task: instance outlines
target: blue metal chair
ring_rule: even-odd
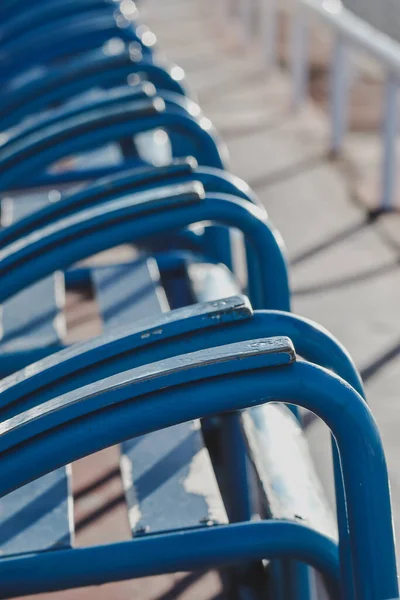
[[[255,306],[285,309],[289,308],[289,291],[285,261],[281,252],[280,244],[263,211],[246,201],[224,194],[204,194],[204,188],[197,182],[193,184],[165,187],[114,200],[80,212],[52,224],[4,247],[0,253],[0,271],[3,283],[0,300],[4,302],[23,289],[59,269],[65,269],[86,257],[124,242],[131,243],[182,229],[190,225],[208,220],[241,230],[252,243],[256,252],[259,281],[257,297],[251,298]]]
[[[357,598],[385,598],[398,593],[387,477],[380,441],[370,413],[357,393],[332,374],[314,365],[296,361],[290,342],[285,339],[263,338],[170,358],[125,372],[71,392],[25,412],[15,404],[15,416],[4,424],[0,440],[3,495],[34,479],[86,454],[129,438],[192,419],[210,417],[268,402],[292,402],[312,410],[327,422],[335,435],[340,453],[347,500],[353,567]],[[290,532],[287,540],[283,528],[274,523],[248,523],[234,526],[205,528],[181,534],[175,539],[174,534],[150,535],[152,559],[126,561],[125,556],[139,557],[145,546],[136,553],[134,544],[146,544],[147,539],[139,539],[106,549],[66,550],[3,559],[0,563],[0,575],[5,596],[59,589],[176,570],[219,565],[245,559],[285,557],[311,563],[337,581],[337,558],[331,563],[333,547],[327,539],[316,535],[307,551],[294,548],[295,527],[288,525]],[[262,408],[251,408],[244,414],[250,431],[256,432],[263,421]],[[276,529],[271,555],[258,546],[258,531],[265,542],[269,526]],[[182,563],[182,551],[188,549],[184,541],[189,539],[193,549]],[[286,547],[286,551],[276,551],[277,538]],[[163,540],[171,549],[167,559],[164,552]],[[16,577],[20,568],[24,568],[24,578]],[[204,537],[204,544],[196,544],[196,538]],[[23,388],[25,379],[21,373],[19,381]],[[343,405],[349,418],[343,419]],[[235,535],[241,535],[241,541],[235,542]],[[97,565],[89,572],[87,564]],[[183,401],[188,393],[191,403]],[[315,559],[311,547],[320,558]]]

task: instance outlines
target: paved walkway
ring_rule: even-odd
[[[182,66],[203,110],[219,130],[229,149],[231,170],[246,180],[258,194],[285,240],[290,261],[294,311],[314,319],[329,329],[347,346],[364,376],[370,404],[381,429],[388,457],[397,527],[400,532],[400,470],[398,463],[400,440],[398,429],[400,422],[399,390],[400,386],[400,249],[395,243],[394,227],[399,225],[396,217],[369,224],[360,205],[353,200],[354,182],[345,169],[327,159],[328,126],[326,116],[314,105],[309,105],[295,117],[289,109],[290,83],[286,74],[279,73],[266,77],[256,51],[245,52],[237,43],[232,25],[218,23],[213,0],[169,0],[161,3],[157,0],[147,0],[143,5],[145,20],[156,33],[165,56]],[[329,445],[320,443],[327,436],[320,426],[314,426],[310,434],[322,477],[329,490]]]

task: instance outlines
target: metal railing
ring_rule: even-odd
[[[399,0],[342,0],[344,5],[355,14],[392,38],[399,42],[400,40],[400,4]]]
[[[306,99],[308,94],[310,25],[311,19],[319,19],[333,31],[334,43],[331,59],[330,111],[331,129],[330,150],[335,154],[341,151],[348,127],[349,91],[351,83],[350,70],[351,52],[355,49],[371,56],[384,67],[384,105],[382,119],[382,154],[380,198],[378,212],[393,210],[396,186],[397,153],[396,146],[398,127],[398,93],[400,85],[400,44],[345,8],[340,0],[293,0],[289,14],[291,18],[291,40],[290,63],[293,85],[292,107],[297,110]],[[281,0],[220,0],[222,11],[226,17],[234,15],[240,22],[243,42],[250,41],[254,33],[251,27],[254,15],[253,11],[257,11],[258,34],[261,39],[266,68],[274,68],[278,62],[278,23]]]

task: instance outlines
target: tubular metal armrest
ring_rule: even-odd
[[[131,53],[122,40],[114,40],[112,49],[111,42],[102,49],[87,53],[80,57],[69,62],[68,66],[54,68],[43,73],[40,71],[37,77],[23,84],[19,84],[19,78],[10,81],[3,93],[0,103],[0,117],[1,127],[5,129],[17,124],[24,116],[47,109],[53,103],[63,103],[73,96],[83,93],[95,87],[108,88],[125,84],[129,76],[135,74],[139,75],[159,89],[184,94],[185,90],[182,84],[183,71],[170,64],[157,65],[141,57],[140,53]]]
[[[203,222],[213,222],[223,226],[237,228],[244,233],[246,239],[255,249],[254,259],[259,270],[259,294],[251,299],[255,308],[267,308],[288,309],[290,297],[286,264],[282,252],[282,243],[280,237],[270,224],[264,211],[244,200],[221,194],[204,195],[204,188],[198,183],[165,187],[115,200],[81,212],[61,220],[3,248],[0,252],[0,276],[2,283],[0,302],[4,301],[28,285],[59,269],[63,270],[82,259],[119,244],[140,241],[185,228],[193,224]]]
[[[90,111],[75,118],[67,119],[62,125],[46,128],[43,123],[39,133],[36,129],[31,136],[27,130],[24,135],[16,136],[15,141],[11,138],[0,147],[0,189],[5,190],[12,186],[16,186],[21,179],[33,178],[47,167],[59,159],[73,154],[90,150],[94,147],[156,129],[164,129],[173,133],[177,132],[190,141],[193,156],[202,164],[223,169],[223,161],[220,153],[225,151],[219,145],[209,121],[204,119],[198,122],[179,106],[166,108],[164,101],[160,98],[144,102],[133,101],[128,98],[117,102],[108,108]]]
[[[2,144],[3,149],[8,148],[21,143],[35,135],[42,135],[47,130],[54,130],[56,126],[62,128],[73,119],[78,119],[83,116],[101,110],[105,111],[126,102],[160,98],[165,102],[166,109],[177,110],[193,118],[197,121],[201,120],[202,114],[199,107],[194,101],[174,92],[157,92],[152,84],[145,82],[141,82],[131,86],[125,86],[114,88],[97,97],[64,107],[38,117],[33,123],[23,123],[18,127],[14,128],[9,134],[9,138]]]
[[[199,182],[204,186],[206,192],[211,192],[235,195],[256,205],[260,205],[257,197],[253,194],[248,185],[237,177],[222,170],[204,167],[198,167],[194,159],[175,159],[170,165],[158,167],[146,166],[126,170],[114,176],[102,178],[76,192],[68,193],[59,202],[49,203],[43,208],[32,213],[8,226],[0,231],[0,248],[32,232],[36,229],[52,223],[57,220],[86,208],[136,192],[154,189],[163,186]]]
[[[61,107],[55,110],[38,115],[32,122],[28,121],[23,122],[18,126],[9,131],[9,137],[2,147],[4,148],[20,143],[24,143],[24,140],[34,135],[42,135],[42,132],[50,128],[63,127],[65,122],[81,117],[88,113],[98,110],[107,110],[124,102],[149,100],[156,98],[156,91],[153,85],[145,82],[139,82],[133,86],[127,86],[115,88],[107,91],[95,98],[91,98],[78,103]]]
[[[258,335],[269,337],[283,335],[291,338],[301,356],[338,374],[363,395],[362,382],[350,356],[340,343],[324,329],[311,321],[291,314],[277,311],[253,311],[247,299],[239,296],[178,309],[94,339],[68,348],[2,380],[0,384],[1,416],[3,420],[14,415],[16,410],[20,411],[39,405],[55,395],[60,395],[87,384],[91,381],[113,375],[132,366],[138,366],[151,361],[165,359],[174,355],[178,348],[181,353],[190,353],[211,346],[215,347],[226,344],[253,339]]]
[[[33,66],[44,65],[51,65],[54,61],[98,48],[114,37],[119,37],[128,43],[137,44],[140,50],[150,58],[151,50],[143,34],[121,15],[115,16],[108,8],[101,7],[100,9],[81,15],[79,19],[75,17],[66,17],[60,20],[56,28],[51,24],[42,26],[27,34],[16,39],[10,39],[2,45],[0,59],[3,81],[12,78],[15,74]]]

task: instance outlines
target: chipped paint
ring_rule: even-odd
[[[208,510],[208,514],[206,518],[202,520],[203,524],[227,523],[228,521],[226,512],[222,500],[209,455],[207,450],[204,446],[194,457],[189,467],[189,472],[182,484],[187,493],[197,495],[203,497],[206,503]],[[192,424],[193,431],[200,429],[200,423],[197,421]]]
[[[142,528],[138,528],[138,524],[139,524],[142,518],[142,514],[141,512],[138,504],[136,504],[130,508],[128,512],[128,515],[130,526],[133,532],[143,531],[143,529]]]
[[[297,421],[287,407],[274,404],[269,404],[252,411],[244,411],[242,416],[250,457],[257,470],[264,497],[271,515],[274,519],[286,519],[304,522],[324,534],[336,540],[337,534],[336,523],[329,506],[311,458],[307,442]]]
[[[123,488],[126,494],[129,494],[130,499],[128,513],[129,523],[133,533],[137,532],[138,525],[142,519],[142,515],[137,497],[136,491],[134,485],[134,481],[132,463],[126,455],[122,454],[120,458],[120,466]]]
[[[130,461],[126,456],[122,454],[120,458],[120,467],[122,476],[122,480],[124,491],[130,490],[133,486],[133,478],[132,465]]]

